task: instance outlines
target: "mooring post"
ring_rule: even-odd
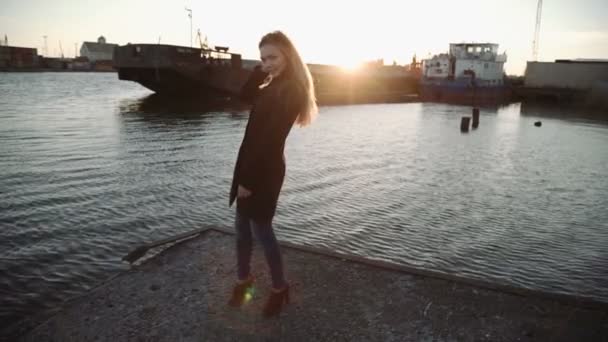
[[[473,128],[477,128],[479,125],[479,108],[475,107],[472,111],[472,126]]]
[[[469,131],[470,117],[462,117],[461,122],[461,132],[467,132]]]

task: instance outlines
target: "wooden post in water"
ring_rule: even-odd
[[[470,117],[462,117],[461,122],[461,132],[467,132],[469,131]]]
[[[476,129],[479,125],[479,108],[475,107],[474,107],[472,111],[472,128]]]

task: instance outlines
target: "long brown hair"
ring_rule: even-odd
[[[274,31],[263,36],[259,44],[260,49],[264,44],[271,44],[276,46],[283,54],[287,63],[287,67],[290,71],[294,80],[301,89],[305,90],[306,100],[303,107],[295,122],[302,127],[309,125],[314,120],[318,113],[314,86],[311,74],[306,64],[302,60],[297,50],[289,38],[282,31]]]

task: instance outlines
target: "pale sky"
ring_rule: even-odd
[[[420,58],[447,51],[450,42],[490,42],[500,44],[499,52],[507,51],[508,59],[505,68],[508,74],[523,74],[526,61],[531,59],[537,0],[437,0],[433,1],[387,0],[362,1],[349,0],[313,0],[309,1],[263,0],[204,1],[180,0],[0,0],[0,34],[3,39],[6,33],[10,45],[39,48],[39,54],[43,54],[44,35],[48,36],[48,51],[51,56],[59,56],[59,40],[62,45],[65,56],[74,56],[75,44],[79,45],[84,41],[94,41],[103,34],[109,43],[157,43],[160,38],[163,44],[190,45],[190,23],[185,7],[193,9],[193,38],[199,28],[211,45],[230,46],[230,51],[240,53],[246,58],[259,58],[257,44],[262,35],[278,28],[290,36],[306,62],[352,66],[362,61],[383,58],[388,65],[394,60],[401,64],[410,62],[414,52]],[[608,0],[543,0],[539,59],[550,61],[560,58],[608,58]]]

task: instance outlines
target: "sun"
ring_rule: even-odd
[[[347,73],[356,73],[361,70],[362,64],[363,63],[349,63],[347,64],[341,64],[339,65],[340,69]]]
[[[357,58],[340,58],[338,63],[336,63],[337,66],[344,71],[348,73],[355,73],[359,71],[362,67],[364,65],[364,61],[356,59]]]

